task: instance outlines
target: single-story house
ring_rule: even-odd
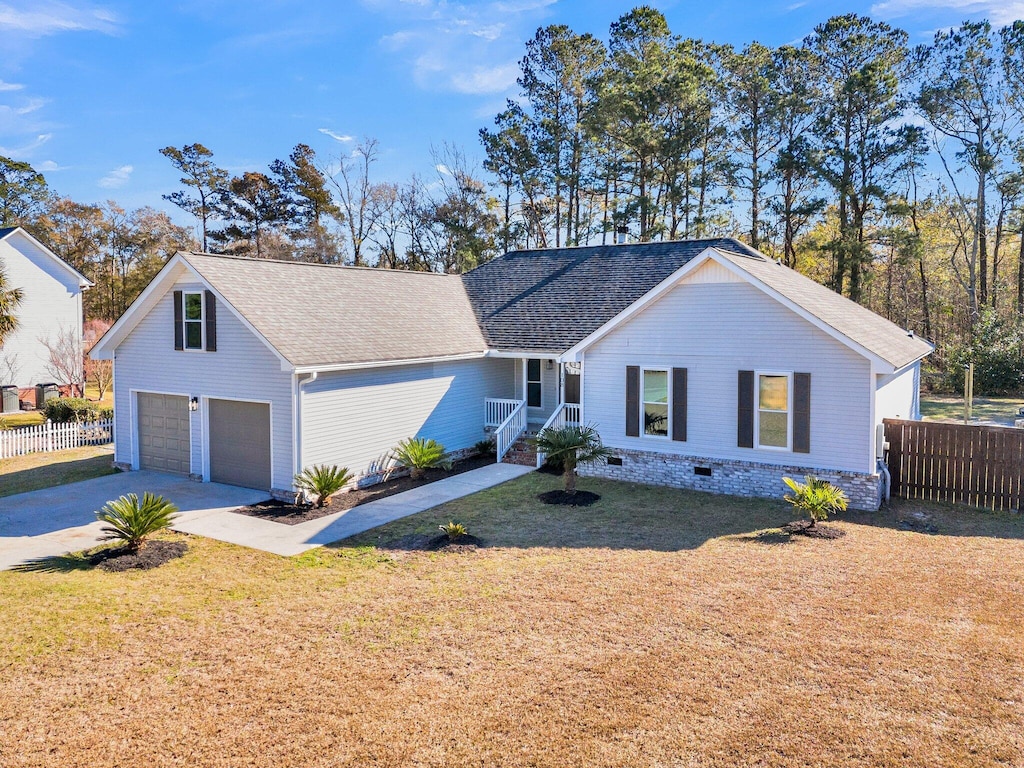
[[[468,448],[492,431],[501,457],[524,434],[549,424],[592,423],[616,455],[585,471],[609,477],[748,495],[781,496],[783,475],[816,474],[844,486],[856,508],[876,508],[882,492],[880,427],[883,417],[918,418],[919,361],[933,349],[928,342],[731,238],[509,252],[463,276],[331,266],[179,252],[94,349],[93,355],[115,360],[116,461],[125,468],[152,468],[291,494],[294,474],[315,463],[346,465],[365,483],[380,477],[398,440],[411,436],[431,437],[454,451]]]
[[[47,342],[54,345],[62,334],[70,334],[70,340],[78,349],[82,349],[83,292],[92,286],[91,282],[21,227],[0,228],[0,268],[5,274],[8,286],[22,290],[22,300],[14,312],[19,326],[4,342],[0,350],[0,385],[13,385],[18,387],[24,399],[34,402],[34,393],[31,388],[38,384],[53,382],[55,377],[49,369],[50,353]],[[81,381],[56,383],[81,385]]]

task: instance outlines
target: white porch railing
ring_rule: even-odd
[[[579,426],[581,423],[581,405],[573,403],[563,403],[558,406],[545,423],[539,432],[543,432],[545,429],[552,428],[557,429],[564,426]],[[544,453],[538,451],[537,456],[537,467],[542,467],[546,458]]]
[[[10,458],[36,452],[54,452],[92,445],[101,445],[113,442],[113,420],[105,420],[88,423],[58,423],[48,422],[38,425],[10,430],[0,430],[0,459]]]
[[[514,401],[516,404],[507,417],[496,429],[495,434],[497,461],[501,462],[505,455],[518,438],[525,431],[527,424],[526,405],[525,401]]]
[[[506,421],[516,407],[522,403],[522,401],[513,399],[507,399],[485,398],[485,427],[498,427]]]

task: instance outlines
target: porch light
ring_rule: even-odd
[[[552,370],[554,366],[554,362],[551,358],[546,361],[546,369],[548,370]]]
[[[191,396],[189,400],[189,409],[192,413],[198,411],[199,406],[198,397],[196,396]]]

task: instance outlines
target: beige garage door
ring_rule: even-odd
[[[210,480],[217,482],[257,489],[271,489],[270,416],[270,404],[224,400],[209,400]]]
[[[138,393],[137,398],[140,468],[175,473],[186,474],[190,473],[190,435],[188,402],[187,397],[149,393]]]

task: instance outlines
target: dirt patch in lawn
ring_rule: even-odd
[[[431,535],[422,533],[412,533],[390,540],[379,545],[380,549],[391,551],[410,552],[422,551],[431,552],[472,552],[487,545],[479,538],[468,534],[460,537],[455,541],[451,541],[446,534]]]
[[[91,563],[104,570],[114,572],[122,572],[132,570],[150,570],[178,558],[182,557],[188,549],[187,543],[179,540],[175,541],[158,540],[149,542],[139,550],[132,550],[124,548],[105,549],[91,555],[89,559]]]
[[[328,506],[319,508],[274,500],[266,501],[233,510],[233,512],[289,525],[294,525],[350,509],[363,504],[385,498],[450,477],[495,463],[494,455],[477,455],[455,462],[450,470],[438,469],[427,470],[423,479],[414,479],[409,476],[394,478],[375,485],[353,490],[336,495]]]

